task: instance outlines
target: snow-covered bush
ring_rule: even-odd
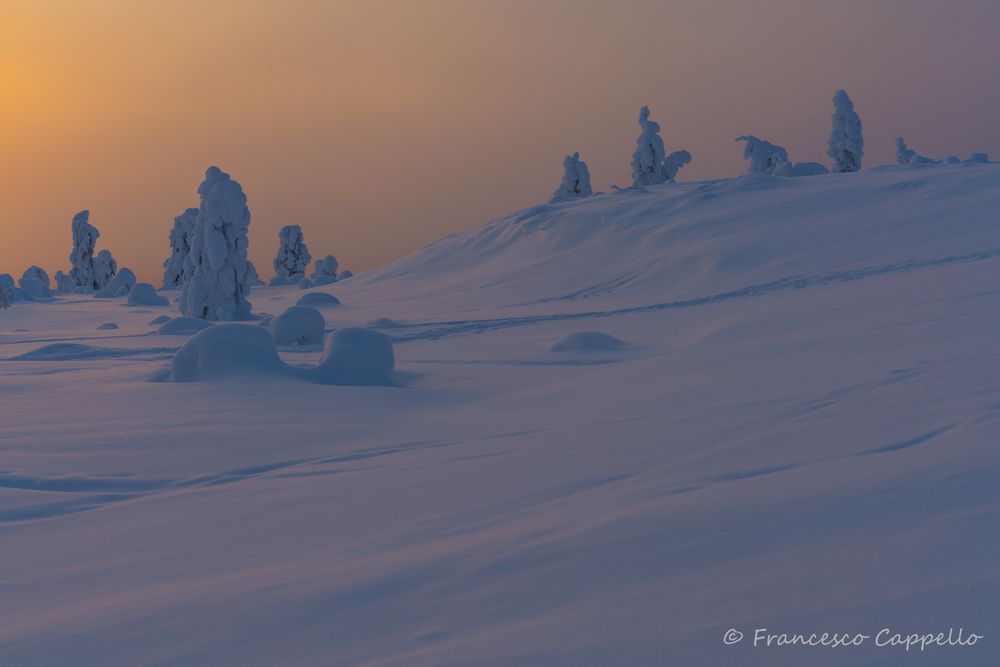
[[[247,260],[248,234],[250,215],[246,197],[240,184],[215,166],[209,168],[198,190],[201,202],[195,227],[191,235],[191,255],[194,271],[189,281],[183,285],[179,303],[181,312],[188,316],[211,320],[234,320],[249,317],[251,305],[247,298],[253,284],[253,272]]]
[[[95,294],[96,297],[101,298],[126,297],[129,294],[132,288],[136,285],[137,279],[133,271],[126,267],[121,267],[104,287]],[[95,260],[95,266],[98,261]]]
[[[862,134],[862,125],[858,115],[854,110],[854,104],[844,90],[837,90],[833,99],[835,109],[832,118],[832,129],[828,144],[827,154],[833,161],[832,171],[836,173],[845,172],[854,172],[861,169],[863,154],[864,142]]]
[[[343,281],[353,277],[354,275],[352,271],[346,270],[339,273],[338,280]]]
[[[987,153],[981,152],[977,153],[974,153],[967,159],[962,162],[965,164],[988,164],[991,162]]]
[[[920,155],[908,147],[902,137],[896,138],[896,160],[898,164],[939,164],[940,161]]]
[[[821,175],[829,173],[829,170],[822,164],[814,162],[799,162],[794,164],[791,174],[792,177],[801,177]]]
[[[54,278],[56,285],[56,290],[61,293],[73,293],[77,288],[72,278],[60,270],[55,273]]]
[[[312,307],[300,306],[292,306],[279,315],[271,319],[269,323],[269,329],[277,345],[317,345],[323,342],[325,326],[325,319],[319,311]]]
[[[174,224],[169,235],[169,242],[171,249],[171,254],[164,263],[163,289],[174,289],[179,288],[190,279],[194,271],[194,267],[191,257],[191,236],[197,220],[198,208],[188,208],[184,213],[174,218]]]
[[[114,322],[109,322],[101,324],[97,327],[97,330],[115,330],[119,329],[119,325]]]
[[[100,288],[95,282],[94,265],[94,252],[97,240],[100,234],[96,227],[89,224],[89,210],[85,210],[76,214],[72,221],[72,227],[73,249],[69,258],[71,267],[68,275],[75,290],[91,291]]]
[[[633,183],[636,187],[673,181],[679,169],[692,161],[691,154],[685,150],[679,151],[666,155],[663,141],[659,135],[660,127],[658,123],[649,120],[649,109],[644,105],[640,111],[639,122],[641,130],[632,159],[632,169]]]
[[[564,174],[561,184],[554,193],[551,201],[555,202],[568,198],[585,197],[593,194],[590,179],[590,174],[586,163],[579,159],[579,153],[577,152],[564,158]]]
[[[331,255],[327,256],[315,262],[311,278],[316,286],[329,285],[337,280],[337,271],[339,267],[338,259]]]
[[[742,135],[735,140],[745,142],[743,157],[750,162],[747,169],[748,173],[755,173],[774,174],[779,165],[789,161],[787,149],[752,135]]]
[[[333,295],[322,292],[311,292],[299,298],[296,305],[303,306],[308,306],[316,308],[327,306],[340,306],[341,302]]]
[[[208,327],[193,336],[175,353],[171,366],[171,381],[184,382],[212,380],[233,376],[284,373],[286,368],[279,358],[274,341],[269,331],[254,325],[228,323]]]
[[[93,259],[93,288],[99,291],[105,289],[116,275],[117,271],[117,263],[110,251],[105,249],[100,251]],[[114,292],[109,295],[114,297]]]
[[[301,371],[306,378],[316,383],[358,386],[384,386],[393,384],[391,376],[394,366],[394,354],[391,340],[383,333],[355,326],[339,329],[326,338],[324,349],[324,353],[317,367]]]
[[[36,280],[42,283],[47,287],[50,285],[50,278],[46,271],[42,268],[35,265],[32,265],[22,273],[21,281],[28,280]]]
[[[136,283],[129,291],[127,297],[127,302],[129,306],[165,306],[169,304],[169,300],[164,296],[159,295],[153,285],[148,283]]]
[[[14,302],[15,289],[13,277],[8,274],[0,274],[0,308],[5,309],[9,308]]]
[[[49,285],[35,278],[22,278],[19,282],[19,289],[15,291],[15,296],[36,301],[50,299],[52,295]]]
[[[297,225],[289,225],[282,228],[279,233],[279,247],[277,255],[273,262],[276,277],[271,281],[272,285],[296,284],[304,277],[310,261],[311,256],[305,243],[301,227]]]
[[[299,281],[297,285],[300,290],[304,290],[309,289],[315,286],[312,280],[308,278],[304,278]]]

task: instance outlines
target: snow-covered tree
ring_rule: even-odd
[[[174,224],[169,235],[169,242],[171,249],[171,254],[164,263],[163,289],[174,289],[179,288],[188,281],[193,273],[194,268],[191,258],[191,237],[197,218],[198,208],[188,208],[184,213],[174,218]]]
[[[75,215],[72,222],[73,249],[69,257],[71,265],[69,276],[75,289],[88,290],[94,290],[98,288],[95,284],[94,273],[94,251],[97,240],[100,234],[96,227],[89,224],[89,210],[84,210]]]
[[[9,308],[14,302],[15,290],[13,277],[8,274],[0,274],[0,308],[5,309]]]
[[[113,278],[117,272],[117,263],[110,251],[105,249],[100,251],[94,258],[93,263],[93,267],[94,277],[93,281],[95,289],[100,290],[104,289]]]
[[[51,292],[48,273],[40,267],[33,265],[24,271],[18,284],[21,295],[32,300],[41,300],[51,298]]]
[[[21,281],[30,280],[36,280],[47,286],[50,286],[50,279],[48,273],[42,268],[36,265],[32,265],[22,273]]]
[[[920,155],[908,147],[902,137],[896,138],[896,161],[900,164],[939,164],[941,161]]]
[[[577,152],[564,158],[564,174],[561,184],[554,193],[551,201],[555,202],[563,199],[589,196],[593,194],[590,179],[590,174],[586,163],[579,159],[579,153]]]
[[[864,142],[862,134],[862,125],[858,115],[854,110],[854,104],[844,90],[838,90],[833,97],[833,101],[835,109],[832,118],[832,130],[828,143],[827,155],[833,160],[832,172],[854,172],[861,169],[863,154]]]
[[[271,282],[278,285],[289,284],[296,284],[304,277],[310,261],[311,256],[305,243],[301,227],[297,225],[289,225],[282,228],[279,233],[279,247],[277,255],[273,262],[276,278]]]
[[[339,281],[343,281],[353,277],[354,273],[348,270],[340,271],[338,278]]]
[[[325,257],[317,260],[314,265],[314,269],[311,275],[311,279],[316,286],[331,284],[337,280],[337,271],[339,267],[338,259],[331,255]]]
[[[660,127],[658,123],[649,120],[649,110],[647,106],[643,106],[640,112],[639,121],[641,132],[636,142],[636,147],[632,160],[632,169],[633,183],[636,187],[673,181],[680,168],[691,162],[692,156],[688,151],[682,150],[666,155],[663,141],[659,135]]]
[[[95,294],[96,297],[101,298],[126,297],[137,282],[137,278],[133,271],[126,267],[121,267],[102,289]]]
[[[190,280],[183,286],[179,302],[181,314],[208,320],[232,320],[243,319],[250,315],[251,305],[247,298],[251,290],[253,277],[247,258],[250,213],[246,197],[240,184],[215,166],[208,169],[198,191],[201,201],[195,227],[191,235],[191,254],[194,270]]]
[[[783,163],[788,163],[788,154],[786,149],[782,147],[752,135],[742,135],[735,140],[745,142],[743,157],[749,161],[747,173],[755,173],[774,174],[779,165]]]
[[[260,279],[259,274],[256,269],[254,264],[249,260],[247,260],[247,279],[251,286],[263,286],[265,285],[264,281]]]

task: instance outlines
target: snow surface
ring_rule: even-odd
[[[393,318],[394,386],[326,386],[286,372],[205,382],[150,382],[165,379],[178,348],[196,339],[150,331],[149,315],[118,302],[62,295],[54,303],[19,303],[0,314],[0,662],[14,666],[994,666],[1000,637],[1000,165],[894,166],[811,178],[749,176],[727,181],[669,184],[525,209],[335,286],[346,305],[324,311],[329,328]],[[869,646],[843,650],[722,645],[726,630],[903,632],[961,628],[987,636],[974,648],[929,648],[923,653]],[[556,341],[579,331],[600,331],[629,343],[613,353],[547,352]],[[296,286],[261,288],[254,300],[274,313],[296,304]],[[313,349],[280,350],[287,368],[316,368],[323,353]],[[266,353],[267,329],[253,325],[247,347]]]

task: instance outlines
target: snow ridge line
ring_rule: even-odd
[[[845,283],[899,273],[906,273],[922,269],[989,260],[1000,256],[1000,247],[965,254],[926,259],[912,259],[879,266],[870,266],[851,270],[831,271],[809,275],[793,276],[702,297],[611,310],[487,319],[434,322],[406,325],[406,328],[424,328],[424,330],[400,334],[392,337],[393,342],[401,343],[416,340],[434,340],[450,336],[485,332],[545,322],[578,320],[692,307],[751,297],[767,295],[774,292],[802,289],[831,284]]]

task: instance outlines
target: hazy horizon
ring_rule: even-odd
[[[937,157],[983,151],[1000,156],[1000,86],[992,43],[1000,3],[978,0],[947,3],[888,0],[876,2],[526,2],[301,2],[284,4],[242,1],[151,3],[0,0],[0,77],[5,101],[0,119],[0,191],[6,204],[0,271],[18,276],[30,264],[67,270],[72,214],[86,208],[102,235],[97,247],[110,249],[119,263],[158,285],[173,217],[198,202],[196,189],[208,165],[217,165],[243,184],[252,214],[250,255],[263,276],[269,276],[280,226],[300,224],[314,258],[334,253],[343,267],[357,272],[399,257],[445,234],[479,226],[495,216],[547,200],[560,180],[562,157],[577,150],[590,167],[595,189],[628,184],[639,107],[648,104],[670,150],[689,149],[695,158],[679,175],[681,181],[738,176],[746,169],[736,135],[751,133],[787,147],[793,160],[828,162],[825,153],[833,91],[847,89],[865,125],[865,168],[893,162],[893,139],[900,134],[919,152]]]

